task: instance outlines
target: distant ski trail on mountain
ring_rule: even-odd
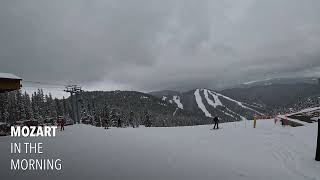
[[[197,89],[194,94],[198,107],[202,110],[206,117],[212,117],[212,116],[208,111],[203,103],[202,98],[200,94],[200,90],[198,89]]]
[[[217,95],[206,89],[205,88],[204,93],[208,103],[209,104],[213,106],[215,108],[218,106],[224,106],[220,100],[219,99]],[[214,103],[211,99],[209,99],[208,93],[210,93],[214,99]]]
[[[240,102],[231,98],[218,93],[214,92],[215,94],[229,100],[234,102],[238,104],[240,106],[244,108],[255,112],[259,114],[260,115],[264,115],[264,114],[258,111],[244,105],[242,105],[244,104]]]
[[[183,109],[184,109],[183,106],[183,105],[180,100],[180,97],[178,96],[173,96],[173,101],[177,104],[178,108]]]

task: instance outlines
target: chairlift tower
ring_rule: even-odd
[[[80,123],[80,119],[79,104],[79,94],[83,91],[81,87],[77,85],[68,85],[64,91],[70,93],[71,100],[72,112],[72,118],[76,123]]]

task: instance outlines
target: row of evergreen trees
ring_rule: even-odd
[[[71,111],[71,107],[70,103],[67,99],[63,98],[62,100],[56,99],[58,98],[53,98],[51,94],[44,94],[43,90],[39,89],[38,91],[33,93],[31,96],[26,92],[22,93],[21,90],[4,93],[0,93],[0,122],[4,122],[11,123],[18,121],[25,120],[36,120],[41,119],[43,120],[47,118],[56,118],[59,116],[70,116]]]
[[[30,95],[26,92],[22,92],[21,90],[4,93],[0,93],[0,122],[5,122],[10,124],[16,122],[16,121],[33,120],[57,119],[59,116],[63,116],[66,118],[72,118],[73,113],[72,111],[70,98],[66,99],[65,98],[61,99],[53,98],[51,94],[44,94],[43,89],[39,89]],[[91,124],[97,126],[103,126],[105,122],[108,122],[108,126],[119,126],[119,121],[121,121],[122,126],[129,126],[131,120],[131,126],[134,122],[134,126],[138,126],[140,124],[144,124],[145,116],[141,117],[137,114],[133,112],[129,114],[121,108],[116,107],[106,103],[106,102],[102,105],[95,103],[95,99],[85,100],[81,98],[78,99],[80,106],[80,118],[82,123]],[[151,126],[151,122],[149,120],[147,125]]]
[[[181,110],[171,104],[163,102],[162,100],[153,96],[138,92],[130,91],[113,91],[103,92],[95,91],[93,92],[82,92],[77,99],[79,106],[79,114],[81,122],[98,126],[103,126],[103,122],[108,122],[108,126],[119,126],[119,118],[123,126],[137,126],[139,125],[163,127],[174,126],[182,126],[206,124],[210,124],[211,120],[208,118],[203,119],[201,116],[194,113]],[[20,91],[13,91],[8,93],[0,94],[0,122],[13,123],[17,121],[30,120],[34,120],[43,121],[47,119],[52,119],[56,120],[59,116],[63,116],[69,119],[74,115],[71,104],[71,98],[61,99],[54,98],[49,94],[44,94],[43,90],[40,89],[30,95],[30,94]]]

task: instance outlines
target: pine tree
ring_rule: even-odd
[[[55,97],[54,102],[56,108],[56,112],[58,116],[63,116],[64,115],[63,108],[61,101],[58,99],[56,98]]]
[[[40,118],[40,114],[38,102],[37,94],[35,91],[32,95],[31,100],[31,107],[33,114],[33,118],[38,119]]]
[[[102,115],[103,126],[104,124],[105,129],[109,128],[110,124],[109,126],[109,108],[106,102],[105,101]]]
[[[39,112],[39,119],[41,119],[45,118],[47,113],[46,110],[47,112],[47,107],[45,103],[45,97],[42,89],[38,89],[36,101]]]
[[[18,120],[19,119],[18,114],[19,114],[18,110],[16,93],[14,90],[13,92],[9,92],[8,95],[8,108],[6,114],[7,112],[7,118],[6,122],[11,123],[12,123]]]
[[[26,120],[25,102],[24,98],[21,92],[21,90],[17,90],[19,91],[16,91],[16,98],[17,110],[18,120]]]
[[[132,110],[129,115],[129,125],[133,127],[134,129],[135,127],[134,117],[134,113]]]
[[[48,95],[45,95],[45,102],[43,107],[44,109],[44,113],[42,113],[42,117],[44,118],[48,118],[51,117],[51,108],[50,110],[51,98],[50,100]]]
[[[62,102],[63,100],[63,115],[69,117],[70,117],[71,108],[70,105],[69,101],[65,99],[65,98],[64,96]]]
[[[9,117],[8,110],[8,93],[3,93],[5,94],[0,94],[0,111],[1,117],[0,121],[3,122],[7,122]]]
[[[49,100],[48,105],[50,110],[50,114],[51,116],[49,117],[54,118],[58,118],[56,105],[52,97],[51,93],[49,93],[49,98],[50,102]]]
[[[145,127],[151,127],[152,125],[150,118],[150,114],[146,111],[145,116],[145,122],[144,123]]]
[[[34,118],[33,115],[32,107],[32,103],[30,97],[26,91],[24,94],[25,110],[26,115],[26,119],[30,119],[29,120]]]

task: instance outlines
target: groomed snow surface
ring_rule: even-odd
[[[221,124],[222,129],[216,130],[210,130],[211,126],[176,127],[172,128],[113,128],[108,130],[87,125],[79,125],[67,126],[64,132],[59,132],[56,138],[32,138],[28,139],[7,137],[0,137],[0,144],[1,179],[11,180],[20,179],[57,179],[62,180],[66,179],[87,180],[99,179],[122,180],[197,180],[268,180],[272,179],[279,180],[320,180],[320,163],[314,160],[316,146],[317,124],[313,123],[306,126],[293,128],[289,127],[284,128],[274,124],[274,120],[258,120],[256,129],[252,129],[252,121],[243,122]],[[10,158],[26,158],[24,154],[18,156],[10,154],[10,142],[44,142],[44,154],[33,156],[39,158],[61,158],[63,162],[63,171],[32,171],[18,172],[10,171]]]

